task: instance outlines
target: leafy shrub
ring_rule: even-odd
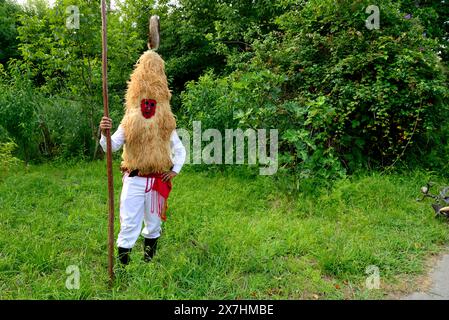
[[[96,114],[92,115],[90,106],[85,106],[93,102],[62,92],[60,96],[49,96],[33,86],[28,78],[19,73],[9,79],[4,79],[0,84],[0,141],[11,138],[17,145],[17,156],[26,162],[60,158],[92,158],[97,141],[96,132],[92,132],[92,128],[98,128],[97,120],[101,117],[102,107],[95,107]],[[114,112],[112,117],[118,122],[118,117]],[[95,124],[91,120],[95,118]],[[111,101],[117,100],[113,98]]]
[[[371,31],[364,25],[368,15],[364,12],[370,1],[353,1],[313,0],[299,4],[277,19],[280,30],[272,32],[261,40],[255,40],[253,44],[254,55],[249,64],[241,65],[230,75],[221,77],[208,73],[195,83],[189,83],[182,97],[187,121],[201,120],[204,126],[219,128],[236,126],[258,128],[279,128],[282,167],[294,172],[298,178],[319,175],[326,178],[333,178],[363,167],[383,167],[393,164],[404,155],[421,148],[428,150],[431,146],[422,142],[425,137],[436,132],[445,133],[441,128],[448,116],[446,76],[437,54],[438,42],[423,36],[423,29],[418,19],[404,19],[398,5],[390,1],[380,1],[381,29]]]
[[[299,97],[304,98],[320,96],[326,96],[336,113],[335,121],[330,125],[328,144],[334,146],[338,152],[343,163],[349,168],[354,169],[362,163],[384,166],[390,164],[403,153],[404,149],[414,143],[419,136],[436,129],[448,113],[448,107],[444,100],[447,95],[443,70],[436,53],[438,47],[436,42],[423,36],[423,29],[418,20],[405,20],[397,5],[388,0],[380,2],[381,24],[380,30],[370,30],[365,27],[365,8],[369,5],[369,1],[339,1],[335,10],[330,1],[311,1],[299,12],[289,12],[278,20],[286,34],[280,47],[271,57],[273,64],[279,63],[292,80],[289,84],[291,88],[299,91]],[[260,62],[266,61],[262,55]]]
[[[7,132],[7,136],[13,139],[18,146],[18,153],[19,157],[27,162],[38,154],[38,141],[40,138],[37,132],[39,132],[39,121],[37,109],[39,101],[42,98],[34,92],[30,81],[25,78],[18,77],[14,80],[8,81],[4,80],[1,84],[0,97],[0,126]]]
[[[17,146],[14,142],[10,141],[6,142],[0,142],[0,178],[2,178],[7,175],[10,169],[15,167],[19,165],[21,162],[19,159],[13,156],[13,153]]]

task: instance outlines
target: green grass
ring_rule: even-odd
[[[383,298],[394,289],[401,288],[402,278],[414,279],[424,271],[425,262],[429,255],[440,252],[449,239],[447,223],[434,218],[428,203],[416,203],[420,186],[429,178],[429,173],[419,172],[383,176],[376,174],[359,176],[337,182],[331,190],[316,190],[291,197],[283,195],[279,184],[270,178],[241,174],[236,170],[225,172],[196,172],[187,166],[176,179],[168,213],[157,255],[151,264],[142,262],[142,238],[136,245],[126,272],[119,274],[111,291],[107,287],[107,194],[104,162],[74,164],[33,166],[24,172],[4,177],[0,182],[0,299],[291,299],[352,299]],[[375,264],[380,269],[381,287],[378,291],[365,289],[366,267]],[[76,265],[80,268],[81,281],[80,290],[69,290],[65,287],[66,267]],[[121,186],[120,174],[115,171],[116,209]],[[118,209],[116,215],[116,234],[119,228]],[[433,177],[435,181],[443,182],[443,178]]]

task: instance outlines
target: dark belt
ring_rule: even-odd
[[[140,170],[136,169],[132,171],[131,171],[128,176],[128,177],[132,177],[139,176],[139,171]],[[172,166],[171,170],[173,168]]]
[[[129,177],[131,177],[138,176],[139,172],[139,171],[140,170],[136,169],[132,171],[131,171],[128,176]]]

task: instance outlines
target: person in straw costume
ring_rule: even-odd
[[[172,188],[172,180],[180,171],[185,161],[186,151],[176,131],[176,121],[170,107],[171,94],[169,89],[165,72],[163,59],[153,50],[148,50],[139,59],[128,83],[125,100],[125,114],[118,128],[111,138],[112,151],[117,151],[123,146],[121,169],[123,176],[123,185],[120,198],[120,231],[117,241],[119,261],[126,266],[130,260],[129,255],[141,232],[144,239],[144,261],[148,262],[153,258],[162,229],[162,221],[166,221],[167,199]],[[102,131],[100,142],[101,147],[106,151],[106,139],[103,132],[107,129],[112,129],[112,120],[104,116],[99,124]],[[142,231],[142,221],[144,226]]]

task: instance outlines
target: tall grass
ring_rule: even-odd
[[[7,299],[233,299],[352,299],[383,298],[393,291],[405,289],[400,279],[414,279],[425,270],[425,262],[429,255],[438,253],[449,239],[447,223],[435,219],[428,204],[416,202],[421,184],[429,179],[429,174],[421,171],[391,175],[367,174],[337,182],[333,188],[287,196],[280,192],[279,184],[270,178],[225,172],[195,172],[186,166],[176,179],[158,252],[152,264],[143,263],[142,240],[138,241],[132,255],[132,261],[125,272],[119,273],[112,290],[107,287],[107,194],[104,162],[77,164],[32,166],[11,174],[0,183],[0,299]],[[366,268],[371,265],[378,266],[382,284],[378,291],[365,288]],[[79,291],[66,289],[66,268],[71,265],[79,266],[81,283]],[[115,178],[116,208],[120,191],[121,180],[117,170]],[[433,181],[442,182],[438,177],[432,176]],[[117,211],[116,232],[119,224]]]

